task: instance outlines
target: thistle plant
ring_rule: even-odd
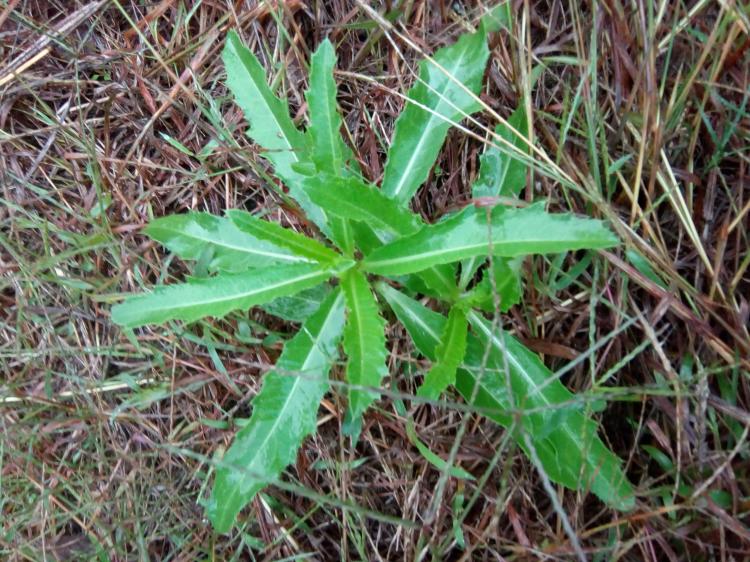
[[[178,320],[187,323],[259,307],[285,317],[295,294],[315,303],[314,313],[290,317],[302,326],[286,343],[274,368],[265,374],[261,390],[252,401],[252,415],[218,464],[207,512],[217,532],[228,532],[241,509],[263,488],[275,482],[295,458],[302,441],[316,430],[318,405],[330,389],[329,376],[333,365],[345,361],[346,392],[343,431],[355,441],[389,371],[385,318],[395,318],[408,332],[418,352],[432,362],[417,392],[417,399],[437,400],[453,386],[470,406],[505,427],[552,481],[575,490],[590,490],[613,508],[628,509],[634,505],[633,491],[616,457],[597,436],[597,426],[563,384],[547,368],[537,356],[487,317],[487,313],[504,311],[521,300],[520,266],[524,256],[613,247],[618,239],[600,220],[546,212],[544,201],[527,204],[516,198],[526,183],[529,160],[528,115],[520,108],[494,134],[505,143],[486,149],[472,194],[481,205],[471,204],[430,224],[409,209],[409,202],[428,177],[451,125],[482,109],[478,96],[489,54],[485,24],[420,63],[419,76],[396,123],[380,187],[365,180],[354,153],[341,134],[343,123],[337,108],[334,47],[325,39],[312,56],[308,92],[309,125],[304,132],[292,122],[287,105],[271,91],[261,64],[233,32],[228,35],[223,53],[228,85],[249,123],[247,134],[259,147],[291,199],[315,228],[312,238],[241,210],[229,210],[221,217],[195,211],[152,220],[145,233],[181,258],[206,263],[210,276],[154,288],[150,293],[131,296],[112,310],[113,321],[128,329]],[[428,297],[434,306],[427,308],[416,297]]]

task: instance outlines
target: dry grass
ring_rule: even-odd
[[[185,329],[152,327],[130,340],[109,321],[109,306],[122,295],[188,271],[138,232],[150,217],[192,209],[263,208],[289,224],[306,227],[278,190],[242,132],[243,118],[226,93],[219,53],[226,28],[239,28],[302,120],[309,53],[325,35],[337,43],[341,107],[368,178],[379,180],[392,127],[418,56],[398,34],[430,53],[476,22],[481,8],[472,2],[390,1],[401,10],[394,30],[382,29],[355,1],[339,0],[256,5],[253,0],[158,1],[0,0],[0,365],[3,379],[0,409],[0,558],[11,560],[197,560],[201,559],[436,560],[569,559],[574,551],[538,475],[498,426],[473,415],[456,458],[479,484],[450,480],[433,521],[424,522],[440,474],[408,443],[404,416],[413,417],[418,434],[438,454],[447,458],[464,412],[406,403],[401,398],[415,391],[412,374],[423,370],[399,329],[391,330],[392,393],[368,414],[361,441],[354,449],[339,436],[343,406],[333,393],[320,411],[319,435],[307,441],[287,479],[291,490],[269,489],[249,506],[232,536],[214,536],[200,506],[214,457],[231,441],[233,419],[246,417],[262,373],[273,363],[288,326],[253,312],[238,331],[238,317]],[[554,370],[574,362],[563,377],[566,385],[590,398],[608,397],[602,435],[622,458],[639,493],[638,511],[628,515],[607,510],[593,496],[557,491],[586,556],[593,560],[738,560],[750,555],[750,430],[748,225],[750,220],[749,154],[750,10],[739,2],[595,2],[514,2],[515,32],[497,34],[482,100],[502,117],[524,100],[533,108],[535,141],[543,157],[526,196],[550,199],[552,206],[609,218],[626,242],[617,252],[599,254],[576,270],[582,255],[527,263],[526,300],[505,318]],[[416,209],[430,220],[465,202],[482,143],[456,130],[450,134],[435,172],[417,198]],[[486,111],[479,121],[493,125]]]

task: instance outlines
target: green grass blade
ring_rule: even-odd
[[[457,370],[463,361],[465,356],[468,324],[466,313],[462,308],[455,306],[450,309],[448,318],[440,338],[440,342],[435,351],[436,359],[435,363],[425,376],[425,380],[418,390],[417,395],[429,399],[436,400],[448,386],[455,384]]]
[[[397,120],[393,139],[388,155],[382,187],[384,194],[406,204],[428,176],[451,125],[462,120],[466,114],[474,113],[480,109],[478,101],[465,90],[460,84],[476,95],[480,90],[485,67],[489,55],[484,27],[475,33],[462,35],[455,44],[437,51],[432,60],[425,60],[420,63],[419,79],[407,94],[407,105]]]
[[[423,457],[440,471],[447,470],[450,475],[456,478],[474,481],[475,479],[471,474],[459,467],[453,466],[448,467],[448,463],[430,450],[419,438],[414,427],[414,422],[411,418],[406,420],[406,433],[409,440],[418,450]]]
[[[352,177],[337,177],[325,174],[319,174],[305,182],[305,190],[312,201],[332,215],[366,223],[372,228],[401,236],[415,233],[421,226],[421,218],[386,196],[378,189]]]
[[[315,431],[318,407],[329,386],[328,373],[337,355],[337,346],[344,327],[344,301],[341,292],[337,290],[329,295],[318,311],[307,320],[302,328],[286,345],[274,369],[266,374],[261,391],[253,401],[253,412],[248,424],[239,431],[217,470],[212,496],[207,504],[207,513],[216,531],[223,533],[229,531],[238,513],[262,488],[276,480],[284,469],[294,461],[303,439]]]
[[[187,283],[157,287],[150,293],[132,296],[112,309],[112,320],[119,325],[130,328],[151,324],[161,324],[171,320],[194,321],[204,317],[220,318],[234,310],[247,310],[253,306],[269,302],[277,297],[290,295],[319,284],[334,275],[334,269],[316,264],[290,264],[238,273],[223,273],[216,276],[202,279],[191,279]]]
[[[526,185],[528,167],[528,163],[518,158],[518,153],[528,154],[529,148],[526,142],[505,125],[501,123],[496,128],[496,133],[517,149],[516,152],[495,140],[496,146],[489,146],[480,157],[480,169],[479,176],[472,186],[472,193],[474,198],[483,197],[516,197]],[[511,115],[508,119],[509,125],[524,137],[528,137],[528,122],[524,106],[520,105]]]
[[[402,275],[419,271],[436,265],[488,254],[491,248],[494,255],[508,257],[532,254],[552,253],[585,248],[605,248],[617,245],[617,238],[601,221],[578,217],[568,214],[547,214],[542,203],[519,209],[497,206],[490,212],[491,244],[486,211],[471,206],[445,221],[425,227],[414,235],[402,238],[375,250],[363,260],[362,265],[366,271],[383,275]]]
[[[188,260],[198,260],[206,257],[208,252],[208,268],[214,271],[243,271],[249,268],[264,267],[281,263],[291,263],[310,262],[308,258],[296,255],[284,248],[258,238],[237,228],[229,219],[201,212],[191,212],[184,214],[176,214],[153,220],[144,231],[153,240],[159,242],[181,258]]]
[[[609,505],[617,509],[627,510],[634,506],[634,491],[623,472],[618,457],[611,452],[597,436],[597,425],[572,406],[574,396],[557,380],[536,355],[507,333],[502,332],[502,340],[490,330],[491,324],[476,313],[469,312],[469,321],[476,330],[468,335],[466,356],[457,374],[456,387],[466,400],[470,400],[478,382],[474,405],[480,408],[489,418],[506,427],[514,427],[513,406],[521,411],[521,422],[529,434],[543,467],[550,479],[571,489],[590,490]],[[447,323],[446,317],[430,310],[411,298],[384,283],[377,288],[410,335],[420,353],[434,361],[436,357],[435,351]],[[505,371],[506,361],[511,378],[514,400],[509,399]],[[523,436],[515,429],[514,436],[523,450],[529,452]],[[534,413],[524,414],[523,407],[534,407]],[[484,360],[486,345],[490,345],[486,364]],[[537,411],[545,403],[550,411]]]
[[[341,258],[340,254],[311,238],[282,227],[278,224],[260,219],[245,211],[235,209],[227,211],[227,215],[238,229],[255,237],[269,242],[279,247],[286,248],[295,255],[322,263],[331,263]]]
[[[349,384],[358,386],[379,387],[381,381],[388,373],[386,362],[387,356],[385,333],[385,323],[379,312],[378,305],[365,276],[357,270],[351,269],[341,277],[341,285],[345,298],[348,314],[347,323],[344,333],[344,349],[348,357],[346,377]],[[366,390],[353,388],[348,391],[348,408],[344,430],[347,435],[357,437],[361,427],[361,418],[366,409],[377,399],[378,393]]]

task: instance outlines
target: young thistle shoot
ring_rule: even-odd
[[[417,395],[434,400],[451,387],[511,433],[525,452],[529,437],[550,480],[575,490],[590,490],[615,509],[630,509],[635,495],[614,454],[599,440],[596,423],[572,405],[574,397],[531,351],[487,320],[482,311],[492,310],[493,287],[499,292],[503,310],[521,300],[520,263],[524,256],[613,247],[618,240],[601,221],[564,214],[549,214],[541,201],[528,206],[500,205],[487,209],[471,205],[443,220],[430,225],[409,210],[409,201],[428,176],[451,125],[482,108],[477,99],[489,54],[485,23],[420,63],[418,78],[397,121],[381,187],[363,180],[356,158],[341,133],[344,124],[337,109],[334,46],[325,39],[313,55],[308,89],[309,127],[303,131],[292,122],[287,104],[271,90],[259,60],[230,31],[223,52],[228,85],[249,124],[247,135],[255,142],[290,196],[323,235],[317,240],[243,211],[229,210],[221,217],[195,212],[154,219],[145,232],[182,259],[207,262],[210,276],[158,287],[150,292],[129,297],[112,310],[113,321],[128,329],[177,321],[189,323],[206,318],[240,319],[253,306],[284,316],[296,297],[314,312],[303,318],[298,332],[287,341],[274,369],[265,375],[261,390],[252,402],[252,415],[216,467],[213,492],[205,507],[215,530],[228,533],[240,512],[260,490],[276,482],[295,458],[302,441],[316,430],[318,404],[330,389],[329,374],[344,355],[348,410],[341,415],[343,429],[355,442],[370,416],[388,372],[387,327],[382,308],[387,306],[410,335],[418,352],[433,362]],[[481,158],[481,170],[472,192],[476,198],[515,198],[525,184],[529,159],[527,115],[519,108],[509,119],[512,129],[500,126],[496,132],[515,148],[491,146]],[[418,293],[435,297],[436,307],[447,311],[447,318],[414,300]],[[510,408],[521,409],[520,425]],[[492,269],[486,265],[491,251]]]

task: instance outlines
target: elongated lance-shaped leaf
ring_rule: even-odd
[[[388,196],[406,205],[418,188],[426,179],[436,159],[450,126],[462,120],[466,115],[478,111],[481,107],[474,95],[480,90],[485,67],[489,55],[484,27],[480,25],[480,30],[475,33],[462,35],[456,43],[437,51],[432,60],[425,60],[420,63],[419,78],[407,95],[407,105],[397,120],[394,134],[385,169],[382,190]]]
[[[190,212],[185,214],[176,214],[153,220],[144,231],[149,237],[159,242],[183,259],[190,260],[208,259],[208,269],[216,271],[243,271],[249,268],[266,267],[274,264],[310,262],[309,258],[295,255],[287,249],[258,238],[240,230],[228,219],[201,212]]]
[[[349,166],[358,166],[351,151],[342,138],[341,131],[343,123],[336,106],[336,85],[333,74],[336,58],[332,43],[326,37],[311,58],[310,87],[306,94],[310,117],[310,127],[308,131],[311,147],[311,157],[318,171],[338,175],[350,175]],[[345,254],[351,256],[354,249],[354,237],[347,217],[329,217],[328,221],[333,239]]]
[[[305,181],[305,190],[312,201],[325,210],[329,214],[367,223],[372,228],[401,236],[412,234],[420,230],[422,223],[420,217],[386,196],[377,188],[353,177],[338,177],[328,174],[319,174]]]
[[[343,122],[337,110],[336,96],[337,89],[333,73],[336,61],[336,57],[332,43],[326,38],[319,46],[311,58],[310,87],[306,94],[310,117],[311,155],[318,171],[326,172],[336,175],[342,175],[348,165],[356,165],[352,152],[343,139],[341,133]]]
[[[251,270],[241,273],[222,273],[214,277],[190,280],[182,284],[156,287],[151,293],[132,296],[112,309],[112,318],[115,323],[130,328],[151,324],[161,324],[171,320],[194,321],[204,317],[220,318],[235,310],[247,310],[253,306],[269,302],[277,297],[290,295],[319,284],[338,272],[334,267],[315,264],[291,264]]]
[[[235,209],[227,211],[227,215],[238,229],[260,239],[265,240],[279,247],[285,248],[294,254],[298,256],[323,263],[330,263],[341,258],[340,254],[313,239],[285,228],[275,223],[258,218],[245,211]]]
[[[497,125],[495,133],[516,149],[514,150],[496,140],[491,139],[492,144],[488,146],[483,155],[480,156],[480,169],[479,176],[472,186],[472,194],[474,198],[485,197],[496,197],[500,196],[509,197],[517,196],[526,184],[527,172],[529,167],[527,162],[518,157],[529,153],[528,144],[512,130],[513,129],[525,138],[528,138],[528,122],[526,112],[522,103],[511,115],[507,121],[511,128],[501,123]]]
[[[414,235],[402,238],[375,250],[363,260],[362,267],[367,271],[384,275],[401,275],[416,272],[443,263],[448,263],[476,256],[487,255],[491,248],[494,255],[509,257],[531,254],[552,253],[585,248],[605,248],[617,245],[617,238],[601,221],[585,218],[579,218],[569,214],[550,214],[544,211],[544,205],[540,203],[521,209],[498,206],[491,210],[469,206],[454,216],[442,222],[427,226]]]
[[[282,176],[294,175],[293,164],[305,159],[308,149],[304,134],[296,128],[290,117],[286,103],[274,95],[268,86],[264,69],[253,53],[242,44],[240,39],[234,31],[229,31],[222,55],[227,74],[227,84],[249,123],[248,135],[257,143],[267,151],[264,155],[274,164],[275,171]]]
[[[423,397],[434,400],[438,398],[447,387],[455,384],[457,370],[463,361],[466,353],[466,344],[468,325],[465,310],[458,306],[453,306],[449,313],[448,319],[435,352],[436,362],[426,375],[423,383],[418,390],[417,395]]]
[[[514,338],[500,329],[493,332],[491,323],[475,312],[469,312],[469,320],[483,347],[489,344],[492,354],[500,360],[505,353],[516,399],[516,405],[524,403],[536,410],[546,407],[551,408],[549,417],[543,412],[550,430],[541,434],[545,442],[538,447],[542,449],[540,456],[546,456],[551,478],[571,488],[590,488],[596,495],[609,504],[619,509],[631,509],[634,505],[634,493],[632,487],[622,471],[619,460],[601,441],[597,435],[597,424],[585,416],[575,404],[575,396],[567,390],[537,356]],[[563,409],[553,409],[563,405]]]
[[[253,410],[249,423],[238,432],[233,443],[224,456],[218,469],[212,495],[207,504],[207,513],[215,529],[221,533],[229,531],[239,511],[265,486],[275,481],[286,467],[294,462],[303,439],[315,431],[319,404],[329,387],[328,373],[337,356],[337,346],[344,327],[344,301],[340,291],[336,290],[327,297],[318,311],[307,320],[300,331],[287,343],[273,370],[266,374],[261,391],[253,401]]]
[[[386,362],[387,356],[385,337],[385,323],[379,312],[377,303],[365,276],[356,269],[350,269],[341,278],[341,285],[345,298],[348,315],[344,335],[344,350],[348,358],[346,369],[347,383],[357,386],[379,387],[381,381],[388,373]],[[378,396],[377,392],[352,387],[348,393],[348,408],[344,430],[347,435],[358,437],[360,431],[362,415]]]
[[[513,385],[513,400],[509,399],[505,365],[514,381],[527,380],[541,390],[528,389],[533,396],[542,393],[552,406],[559,407],[558,414],[549,413],[540,418],[536,412],[521,415],[522,428],[527,431],[544,469],[551,480],[572,489],[589,489],[609,505],[617,509],[628,510],[634,506],[634,491],[623,472],[619,460],[597,436],[597,425],[576,408],[570,407],[574,397],[544,365],[536,355],[507,333],[503,333],[503,340],[491,335],[491,324],[475,313],[469,312],[469,319],[478,332],[469,334],[465,359],[457,373],[456,388],[468,402],[474,397],[473,405],[499,424],[513,429],[514,437],[522,449],[529,453],[525,440],[514,422],[512,411],[527,403],[522,390],[517,383]],[[378,289],[410,335],[420,353],[434,360],[436,347],[447,322],[445,318],[386,284],[379,284]],[[490,343],[489,353],[485,354],[485,343]],[[484,334],[484,341],[477,335]]]
[[[264,69],[254,54],[243,45],[239,37],[234,31],[229,31],[222,55],[227,74],[227,84],[249,123],[247,135],[266,151],[262,155],[273,164],[274,172],[287,186],[290,194],[305,211],[308,217],[326,234],[331,235],[325,214],[311,202],[301,188],[301,182],[307,177],[294,168],[309,161],[310,153],[307,137],[296,128],[289,115],[287,104],[276,96],[268,86]]]

